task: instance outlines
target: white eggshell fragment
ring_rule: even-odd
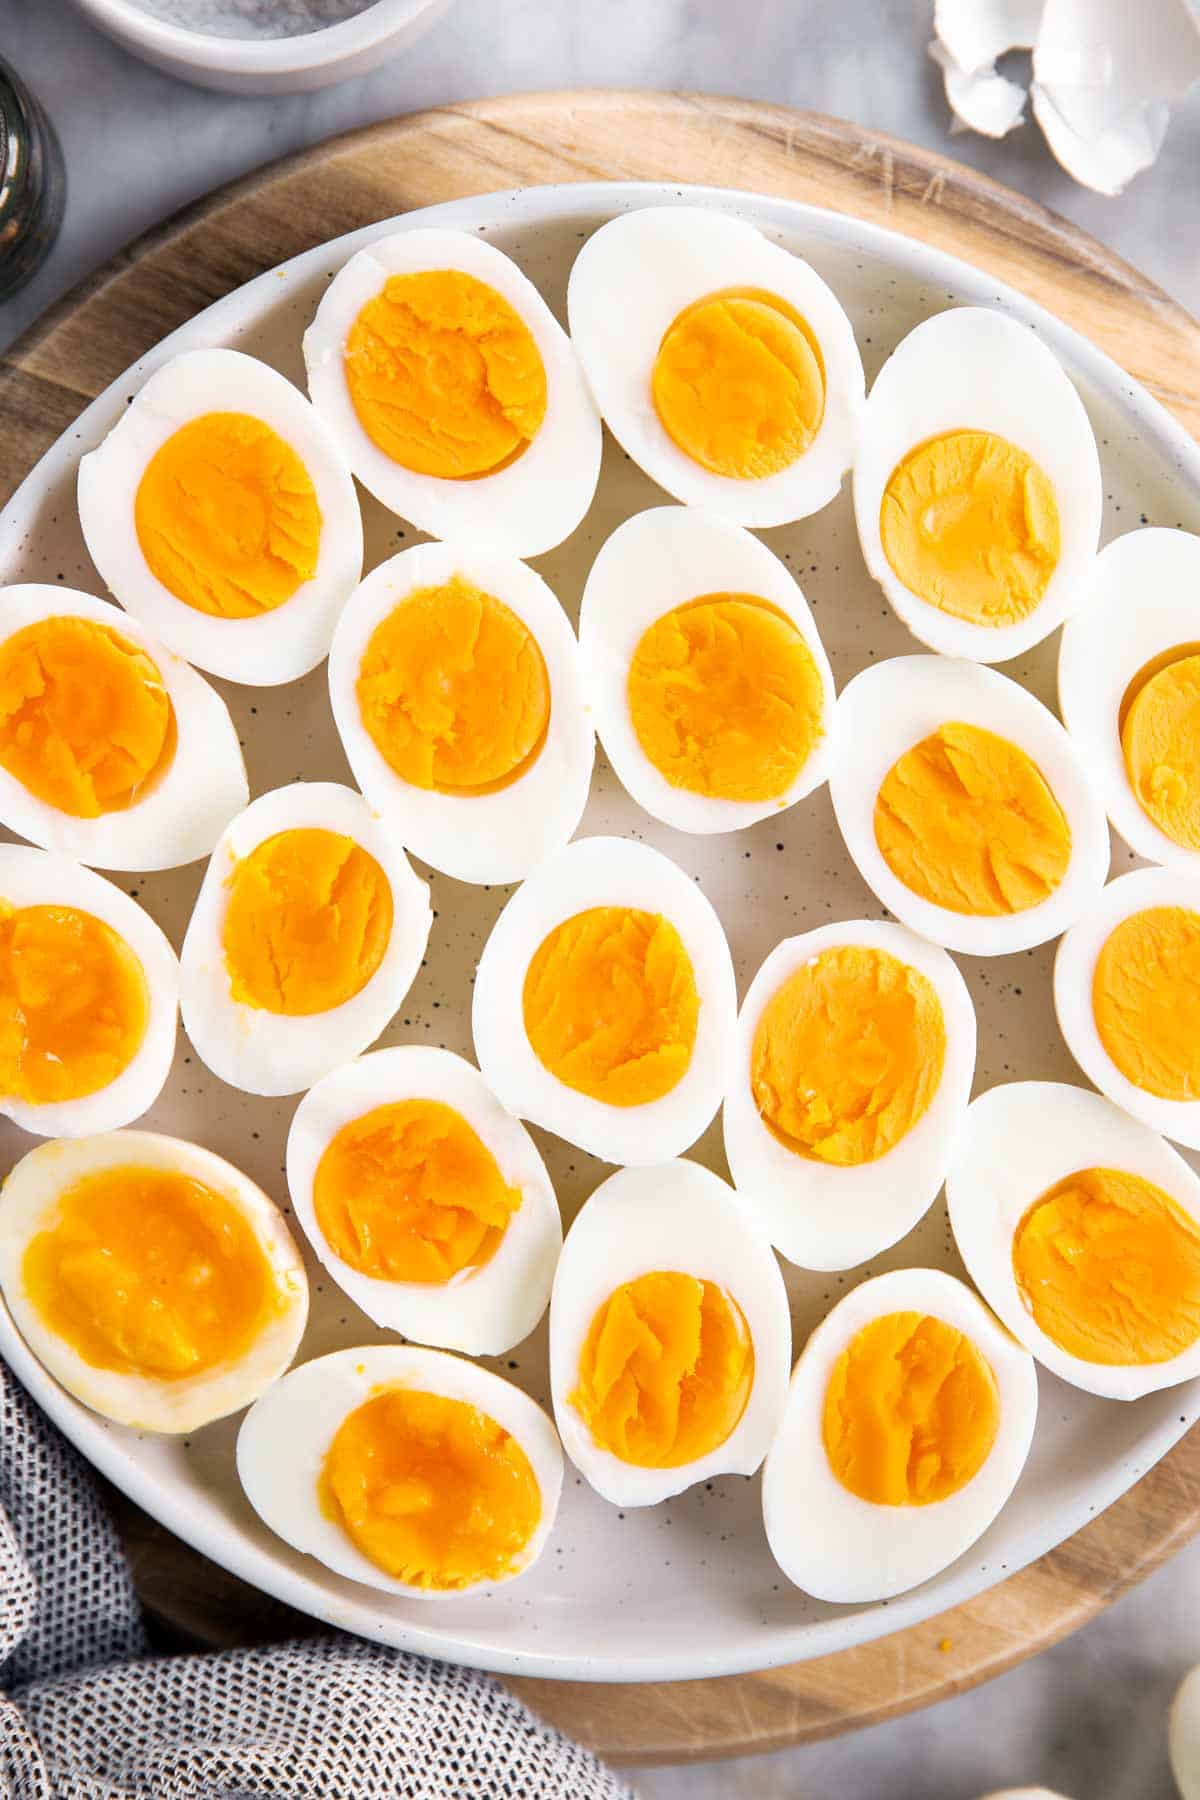
[[[1200,1667],[1194,1667],[1183,1679],[1175,1693],[1168,1719],[1168,1747],[1171,1770],[1182,1800],[1200,1800]]]

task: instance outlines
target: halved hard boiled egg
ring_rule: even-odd
[[[49,1372],[74,1396],[109,1419],[147,1431],[182,1434],[237,1410],[256,1398],[291,1363],[305,1326],[309,1294],[303,1265],[280,1212],[259,1188],[231,1164],[195,1144],[145,1131],[119,1131],[38,1145],[15,1165],[0,1191],[0,1289],[25,1342]]]
[[[954,1562],[982,1535],[1008,1499],[1028,1458],[1038,1407],[1034,1360],[963,1282],[942,1271],[909,1267],[869,1279],[839,1301],[809,1338],[796,1365],[782,1423],[762,1475],[764,1523],[772,1552],[787,1578],[818,1599],[841,1604],[886,1600],[922,1583]]]
[[[1108,885],[1092,908],[1064,935],[1057,953],[1054,977],[1055,1006],[1064,1039],[1084,1074],[1116,1104],[1154,1130],[1179,1143],[1200,1150],[1200,871],[1190,876],[1171,869],[1143,869],[1127,873]]]
[[[702,208],[650,206],[616,217],[596,231],[576,257],[567,292],[571,333],[604,420],[633,461],[673,496],[746,526],[781,525],[814,514],[835,497],[850,463],[866,384],[851,322],[833,292],[811,266],[738,218]]]
[[[427,885],[416,877],[398,843],[358,793],[334,783],[296,783],[260,796],[230,824],[213,853],[190,920],[181,955],[181,1008],[185,1029],[201,1059],[219,1078],[247,1092],[271,1096],[295,1093],[367,1047],[391,1021],[422,963],[432,919]]]
[[[824,780],[835,693],[829,663],[805,598],[786,566],[746,530],[696,508],[669,506],[643,512],[622,523],[603,546],[587,579],[580,616],[580,646],[591,705],[608,758],[629,794],[653,816],[681,830],[704,834],[738,829],[793,805]]]
[[[176,867],[208,854],[227,823],[248,799],[246,772],[235,726],[222,699],[189,665],[153,639],[139,620],[88,594],[49,584],[22,584],[0,590],[0,823],[47,849],[108,869],[145,871]]]
[[[791,1354],[791,1328],[786,1290],[771,1248],[725,1182],[694,1162],[674,1161],[652,1167],[620,1170],[596,1188],[570,1228],[554,1282],[550,1334],[551,1377],[556,1419],[566,1453],[602,1497],[619,1506],[651,1505],[723,1472],[751,1474],[759,1467],[776,1432],[786,1397]]]
[[[972,1103],[960,1149],[947,1178],[947,1201],[956,1242],[974,1282],[1002,1320],[1048,1369],[1085,1391],[1128,1401],[1200,1374],[1200,1179],[1162,1138],[1097,1094],[1060,1083],[1020,1082],[993,1088]]]
[[[918,639],[943,654],[991,663],[1010,660],[1045,638],[1086,600],[1088,572],[1098,544],[1104,495],[1098,452],[1084,404],[1056,357],[1029,328],[990,308],[961,307],[929,317],[902,340],[876,377],[862,417],[854,471],[855,513],[864,559],[899,618]]]
[[[537,1324],[546,1307],[563,1236],[557,1202],[544,1164],[524,1127],[499,1105],[474,1066],[444,1049],[406,1044],[372,1053],[331,1072],[306,1093],[294,1115],[287,1142],[288,1183],[296,1216],[326,1269],[374,1322],[416,1341],[479,1355],[499,1354],[521,1341]]]
[[[521,879],[543,856],[567,843],[585,807],[594,756],[593,730],[581,694],[578,646],[562,606],[537,574],[513,557],[465,545],[433,543],[406,550],[374,569],[353,596],[339,624],[328,666],[334,719],[357,781],[409,850],[459,880],[500,884]]]
[[[24,1129],[43,1136],[76,1137],[126,1126],[149,1109],[164,1085],[175,1052],[179,972],[174,950],[155,922],[136,902],[103,878],[65,857],[21,845],[0,845],[0,1111]]]
[[[269,687],[297,679],[324,659],[340,609],[362,573],[362,523],[350,473],[333,438],[303,395],[277,371],[253,357],[221,347],[178,355],[151,376],[101,445],[80,460],[78,492],[80,519],[91,558],[114,596],[172,649],[198,666],[235,682]]]
[[[331,282],[303,339],[311,398],[359,479],[380,502],[434,537],[468,539],[501,553],[528,558],[553,548],[575,529],[590,504],[599,478],[601,427],[571,344],[537,290],[507,255],[465,231],[421,227],[379,238],[355,254]]]
[[[237,1444],[238,1475],[253,1507],[277,1535],[335,1572],[378,1589],[415,1597],[444,1598],[515,1578],[531,1566],[542,1552],[554,1522],[562,1483],[562,1456],[554,1427],[540,1407],[516,1386],[472,1362],[434,1350],[402,1345],[342,1349],[296,1368],[262,1397],[243,1421]]]
[[[693,1144],[720,1105],[728,1046],[736,1021],[736,996],[730,952],[717,913],[695,884],[659,850],[626,839],[595,837],[576,841],[540,866],[508,901],[480,955],[473,997],[472,1020],[476,1054],[485,1080],[506,1108],[605,1160],[640,1165],[668,1160]]]
[[[1059,699],[1063,720],[1096,782],[1111,822],[1131,849],[1147,859],[1196,875],[1200,869],[1200,537],[1180,530],[1151,528],[1132,532],[1111,542],[1098,556],[1089,575],[1087,612],[1064,629],[1058,668]]]
[[[934,656],[909,656],[877,663],[856,675],[838,699],[830,787],[836,817],[849,854],[875,896],[911,929],[952,950],[983,956],[1012,953],[1049,940],[1074,922],[1097,896],[1109,870],[1110,847],[1106,820],[1073,744],[1051,713],[1013,680],[970,662]]]
[[[773,949],[755,976],[741,1008],[723,1117],[726,1154],[738,1194],[781,1254],[800,1266],[817,1270],[845,1269],[865,1261],[906,1236],[936,1198],[965,1116],[975,1066],[976,1020],[967,986],[947,953],[895,924],[849,920],[790,938]]]

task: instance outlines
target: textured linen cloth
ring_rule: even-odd
[[[151,1656],[127,1566],[88,1469],[29,1399],[0,1360],[0,1797],[4,1800],[235,1800],[246,1796],[309,1800],[634,1800],[631,1791],[585,1751],[538,1722],[513,1696],[485,1675],[339,1636],[248,1651],[196,1656]]]

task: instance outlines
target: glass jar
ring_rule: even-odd
[[[65,195],[65,180],[61,151],[56,136],[42,108],[7,63],[0,59],[0,302],[8,298],[32,276],[50,250],[61,224]]]

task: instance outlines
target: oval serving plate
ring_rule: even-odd
[[[181,1441],[147,1438],[107,1424],[69,1398],[34,1362],[0,1306],[0,1351],[84,1455],[164,1525],[231,1572],[317,1618],[379,1641],[504,1672],[574,1680],[657,1681],[742,1672],[833,1652],[914,1623],[966,1599],[1056,1546],[1133,1484],[1200,1415],[1200,1382],[1123,1406],[1084,1395],[1040,1372],[1041,1409],[1033,1453],[1013,1498],[981,1541],[944,1574],[888,1605],[829,1607],[794,1591],[773,1564],[763,1536],[757,1478],[724,1477],[656,1508],[623,1513],[600,1500],[569,1470],[558,1525],[544,1558],[526,1578],[478,1598],[404,1602],[338,1578],[273,1537],[250,1510],[234,1475],[235,1419]],[[362,244],[389,231],[431,224],[476,230],[515,258],[561,316],[569,266],[582,238],[616,211],[680,201],[730,210],[811,260],[849,310],[871,378],[896,341],[921,319],[951,303],[1000,304],[1042,333],[1079,385],[1094,422],[1106,473],[1106,537],[1143,522],[1200,528],[1200,452],[1164,411],[1104,355],[1032,303],[965,264],[873,226],[788,202],[712,190],[597,183],[467,199],[384,222],[311,251],[245,285],[183,326],[97,399],[40,462],[0,516],[0,581],[55,579],[102,592],[82,544],[74,508],[75,469],[151,371],[181,349],[222,343],[260,356],[303,386],[300,337],[329,276]],[[581,831],[635,834],[663,849],[699,880],[726,923],[741,987],[779,938],[839,918],[880,916],[843,850],[824,788],[781,817],[724,838],[692,839],[655,823],[625,796],[601,758]],[[871,660],[917,649],[865,573],[846,491],[816,518],[762,535],[795,571],[813,608],[840,687]],[[959,959],[980,1015],[979,1088],[1010,1078],[1079,1079],[1053,1020],[1050,946],[994,963]],[[433,874],[434,931],[425,967],[383,1042],[437,1043],[470,1056],[469,974],[508,890],[475,889]],[[234,1161],[284,1202],[283,1145],[294,1101],[264,1101],[226,1089],[200,1065],[181,1035],[172,1079],[146,1125],[195,1138]],[[258,691],[221,684],[245,743],[253,793],[297,777],[348,780],[320,669],[292,687]],[[575,618],[583,580],[599,545],[621,519],[664,498],[609,442],[596,502],[574,537],[535,564]],[[886,1268],[925,1262],[960,1272],[942,1205],[887,1255],[842,1276],[787,1273],[797,1344],[844,1289]],[[302,1359],[351,1343],[385,1341],[309,1258],[314,1303]],[[124,881],[178,943],[203,871],[197,867]],[[539,1131],[567,1222],[606,1172],[604,1165]],[[545,1325],[495,1367],[546,1399]],[[417,537],[365,496],[367,568]],[[1052,706],[1056,644],[1053,639],[1007,669]],[[724,1174],[718,1123],[690,1153]],[[6,1167],[29,1141],[3,1121],[0,1140]],[[1114,873],[1136,861],[1117,845]]]

